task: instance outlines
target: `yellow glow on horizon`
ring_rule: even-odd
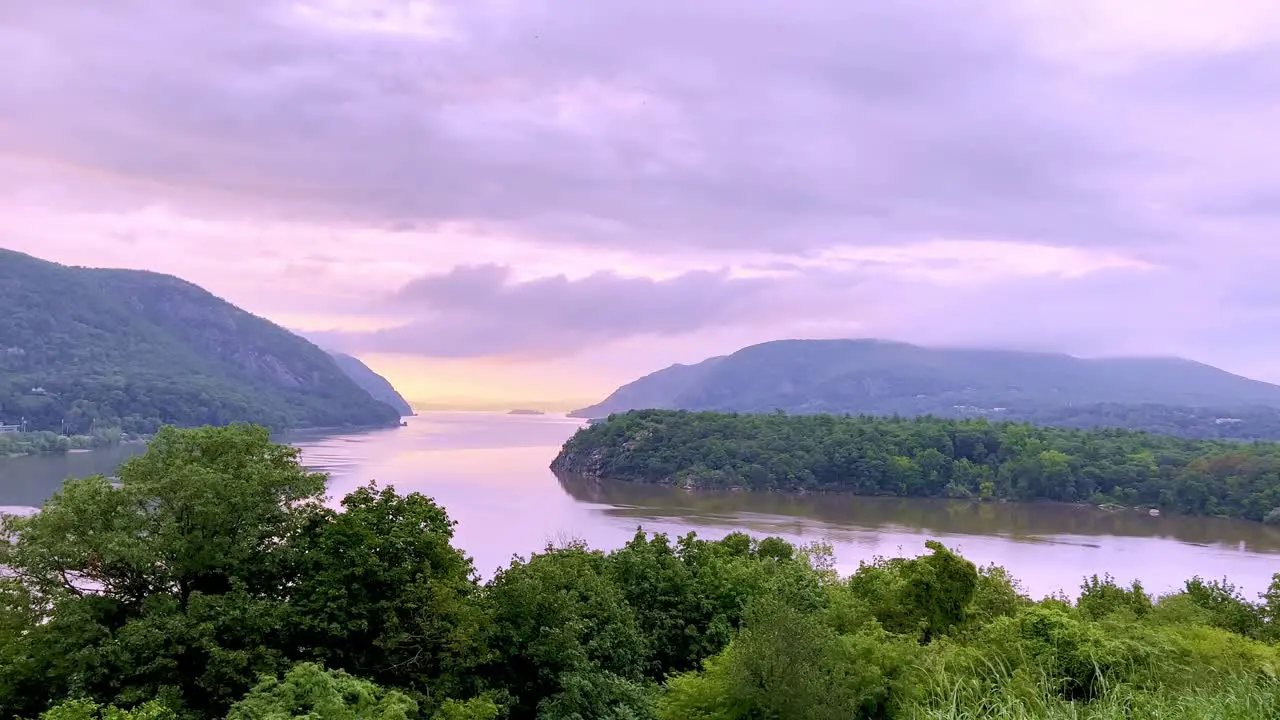
[[[426,359],[414,356],[383,354],[362,354],[358,357],[375,371],[384,376],[412,404],[461,402],[502,404],[535,403],[543,410],[567,410],[598,402],[615,389],[618,383],[610,379],[585,376],[581,367],[566,361],[517,362],[495,359]]]

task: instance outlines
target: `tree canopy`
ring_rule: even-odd
[[[830,416],[747,415],[674,411],[636,411],[613,416],[577,432],[565,445],[551,466],[557,471],[630,481],[675,484],[687,487],[798,491],[844,491],[867,495],[1059,501],[1156,507],[1193,515],[1219,515],[1280,523],[1280,443],[1260,442],[1197,441],[1115,429],[1077,430],[972,420]]]

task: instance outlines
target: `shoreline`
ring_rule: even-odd
[[[286,437],[291,434],[323,435],[347,433],[357,433],[398,428],[404,426],[404,418],[413,416],[403,416],[394,424],[385,424],[342,426],[310,427],[270,430],[272,437],[282,436]],[[134,436],[111,443],[87,447],[74,447],[63,449],[53,449],[6,453],[0,455],[0,460],[37,456],[85,453],[125,445],[147,444],[152,439],[153,434]],[[58,436],[67,438],[77,436]]]

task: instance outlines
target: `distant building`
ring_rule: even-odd
[[[20,431],[20,426],[16,425],[6,425],[0,424],[0,434],[12,433],[16,433]]]

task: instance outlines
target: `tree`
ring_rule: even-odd
[[[10,596],[26,598],[30,625],[10,644],[10,651],[24,660],[0,668],[0,687],[26,689],[14,702],[25,711],[44,710],[52,698],[82,696],[102,702],[131,705],[158,698],[169,705],[211,715],[221,713],[264,672],[276,672],[284,661],[274,636],[285,622],[285,593],[295,560],[295,542],[308,517],[318,511],[326,477],[301,467],[296,449],[271,443],[266,429],[244,426],[160,431],[146,452],[121,466],[118,487],[99,476],[71,481],[35,515],[0,520],[0,563],[11,569],[16,586]]]
[[[377,489],[373,484],[352,492],[343,501],[343,513],[329,511],[312,514],[300,535],[297,578],[290,605],[290,646],[312,648],[311,658],[383,684],[413,691],[429,707],[453,694],[476,689],[467,685],[475,666],[483,659],[484,639],[472,561],[451,544],[455,524],[441,507],[420,494],[397,495],[392,488]]]
[[[979,573],[973,563],[953,553],[939,542],[930,540],[925,543],[931,554],[911,559],[897,558],[881,559],[862,565],[849,581],[851,592],[869,603],[876,618],[890,631],[903,634],[919,633],[922,643],[949,632],[965,620],[979,585]]]
[[[576,544],[534,555],[527,561],[516,561],[498,573],[490,584],[485,599],[493,626],[490,644],[502,651],[487,668],[486,675],[499,687],[507,689],[513,696],[510,717],[516,720],[536,717],[540,704],[575,686],[581,676],[606,673],[625,682],[640,683],[649,650],[632,610],[618,587],[608,576],[605,555]],[[591,693],[597,692],[602,685],[593,681]]]
[[[417,717],[418,705],[403,693],[382,688],[370,681],[359,679],[341,671],[327,670],[315,663],[303,663],[293,667],[282,678],[268,677],[231,708],[226,720],[291,720],[298,717],[313,720],[409,720]]]
[[[706,661],[703,672],[678,675],[668,683],[668,691],[659,701],[657,715],[663,720],[752,720],[756,718],[807,720],[878,718],[887,716],[892,687],[897,679],[913,662],[917,649],[908,641],[893,638],[876,628],[842,636],[816,617],[766,597],[753,605],[747,625],[724,653]]]
[[[176,717],[172,710],[155,701],[144,704],[132,710],[123,710],[111,705],[103,706],[89,700],[80,699],[63,702],[41,715],[41,720],[172,720]]]

